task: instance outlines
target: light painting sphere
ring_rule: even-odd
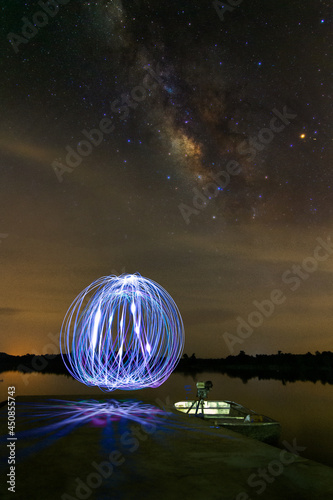
[[[105,391],[111,391],[116,389],[131,390],[160,386],[171,374],[182,355],[184,344],[184,328],[180,313],[172,297],[157,283],[136,273],[116,276],[101,277],[81,292],[71,305],[65,316],[60,333],[60,349],[63,360],[68,370],[75,379],[89,386],[96,386]]]

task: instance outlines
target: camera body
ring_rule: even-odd
[[[207,381],[205,382],[198,382],[196,383],[197,391],[197,395],[198,399],[206,399],[209,391],[213,386],[212,382],[211,381]]]

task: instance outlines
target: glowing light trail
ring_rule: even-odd
[[[118,276],[109,276],[98,279],[79,294],[68,310],[62,325],[60,337],[60,348],[63,360],[68,370],[74,378],[89,386],[98,386],[105,391],[111,391],[116,389],[131,390],[147,387],[158,387],[169,377],[182,355],[184,344],[184,329],[182,319],[178,309],[172,298],[160,285],[138,274]]]

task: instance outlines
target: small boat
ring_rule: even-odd
[[[203,399],[182,401],[173,404],[178,411],[199,417],[211,422],[212,426],[217,427],[224,427],[252,438],[271,443],[276,443],[279,438],[281,430],[280,423],[266,416],[257,413],[237,403],[230,401],[208,401]]]

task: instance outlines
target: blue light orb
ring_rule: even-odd
[[[65,316],[60,333],[60,349],[63,361],[71,375],[79,381],[89,386],[96,386],[105,391],[112,391],[116,389],[133,390],[149,387],[158,387],[169,377],[182,355],[184,344],[184,329],[182,319],[178,309],[171,296],[159,284],[136,273],[116,276],[101,277],[81,292],[71,305]]]

